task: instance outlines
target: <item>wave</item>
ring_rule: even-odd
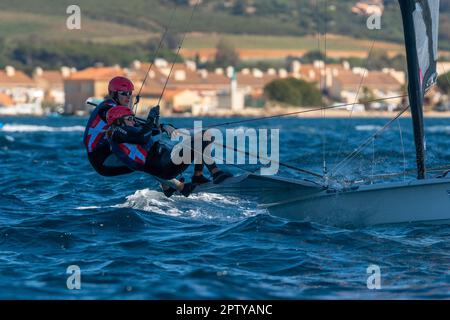
[[[170,198],[166,198],[161,192],[149,189],[138,190],[133,194],[127,197],[125,203],[113,206],[119,208],[129,208],[136,209],[168,216],[190,218],[204,220],[218,220],[233,221],[248,217],[254,216],[267,211],[257,208],[255,203],[234,197],[208,193],[193,194],[188,198],[176,195]]]
[[[450,126],[446,125],[438,125],[434,126],[430,126],[425,129],[427,132],[436,133],[450,133]]]
[[[80,207],[76,207],[75,210],[82,210],[80,211],[87,210],[100,209],[103,207],[97,206],[78,206]]]
[[[354,128],[358,131],[373,131],[380,130],[382,127],[378,125],[359,125]]]
[[[82,126],[55,127],[37,125],[13,124],[4,124],[4,126],[0,128],[0,131],[7,132],[83,132],[86,128]]]

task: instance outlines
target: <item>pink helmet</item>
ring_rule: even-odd
[[[123,91],[132,91],[134,90],[134,86],[132,82],[127,78],[125,77],[120,76],[113,78],[109,83],[109,84],[108,88],[109,92]]]
[[[108,111],[106,116],[107,120],[108,126],[111,126],[116,120],[126,116],[134,116],[134,115],[133,111],[129,108],[125,106],[115,106]]]

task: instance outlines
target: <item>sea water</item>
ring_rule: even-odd
[[[348,229],[307,222],[285,220],[271,215],[253,199],[213,194],[196,194],[188,198],[177,196],[167,199],[159,190],[159,186],[149,175],[139,172],[120,177],[104,178],[95,173],[87,160],[82,140],[86,118],[1,118],[0,143],[0,299],[355,299],[450,298],[450,225],[405,224]],[[415,168],[415,155],[410,118],[401,119],[373,141],[356,157],[336,173],[332,169],[359,145],[383,126],[389,119],[322,119],[282,118],[238,124],[242,128],[280,129],[280,162],[322,173],[324,160],[329,171],[351,181],[388,173],[396,173]],[[450,124],[447,119],[426,119],[427,167],[450,164]],[[168,119],[173,125],[190,128],[197,118]],[[305,177],[295,170],[281,167],[279,175],[291,177]],[[243,119],[203,119],[207,125]],[[244,172],[237,166],[227,166],[235,175]],[[409,175],[398,175],[395,179],[414,179]],[[254,170],[258,167],[243,165],[243,170]],[[450,200],[443,209],[450,210]]]

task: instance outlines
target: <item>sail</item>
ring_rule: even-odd
[[[439,0],[399,0],[403,21],[404,32],[408,69],[408,91],[411,111],[413,122],[418,174],[418,179],[425,179],[425,150],[423,122],[423,102],[425,93],[431,86],[435,84],[437,77],[436,66],[438,55],[438,36],[439,14]]]

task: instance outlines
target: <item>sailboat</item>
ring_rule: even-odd
[[[436,83],[437,75],[439,0],[398,0],[402,15],[408,70],[408,89],[409,103],[413,125],[414,139],[416,151],[417,179],[405,182],[393,182],[368,185],[358,184],[342,187],[331,186],[327,183],[273,176],[262,176],[254,174],[247,174],[235,177],[218,186],[206,185],[198,188],[197,192],[218,192],[224,194],[237,194],[257,197],[260,205],[268,210],[270,214],[292,220],[309,221],[341,227],[359,227],[376,225],[415,222],[450,223],[450,174],[444,173],[439,177],[429,178],[426,171],[425,160],[426,150],[424,141],[423,102],[426,92]]]

